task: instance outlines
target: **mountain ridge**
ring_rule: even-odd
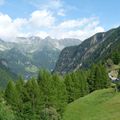
[[[102,61],[101,60],[106,57],[103,56],[105,56],[107,57],[109,53],[108,52],[109,48],[113,46],[115,47],[115,45],[113,44],[116,38],[116,43],[117,41],[119,46],[120,45],[119,41],[120,31],[120,27],[117,27],[119,28],[109,30],[109,31],[101,33],[98,33],[87,39],[80,44],[81,45],[75,46],[64,48],[60,55],[55,67],[54,72],[58,72],[62,74],[72,71],[73,71],[80,68],[81,67],[87,67],[94,63],[98,61]],[[73,49],[74,47],[74,51]]]
[[[78,39],[74,39],[70,38],[62,39],[57,40],[50,37],[45,37],[47,38],[43,39],[37,36],[32,36],[30,37],[18,37],[16,38],[16,42],[8,42],[1,40],[0,41],[0,57],[1,59],[5,59],[8,61],[8,65],[9,69],[16,74],[21,75],[22,73],[24,77],[25,75],[25,79],[27,79],[32,76],[35,75],[35,76],[37,75],[37,71],[41,68],[47,69],[51,71],[52,71],[54,67],[59,55],[61,50],[65,47],[71,45],[79,44],[80,42],[80,40]]]

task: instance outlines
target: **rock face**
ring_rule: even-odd
[[[113,51],[117,49],[120,49],[120,27],[115,29],[114,29],[107,31],[109,32],[98,33],[91,37],[83,41],[80,45],[76,46],[67,47],[63,49],[60,55],[55,67],[54,72],[58,72],[62,74],[79,69],[81,67],[88,67],[93,63],[97,62],[101,60],[103,60],[109,56],[112,52]]]

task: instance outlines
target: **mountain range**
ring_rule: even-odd
[[[5,41],[0,39],[0,58],[1,60],[5,60],[6,65],[11,71],[17,75],[21,75],[27,79],[31,77],[32,76],[36,76],[39,69],[47,69],[51,72],[54,68],[55,64],[62,49],[65,47],[73,45],[77,45],[81,43],[82,42],[78,39],[67,38],[58,40],[57,39],[53,39],[50,37],[49,36],[43,39],[39,37],[35,36],[30,36],[32,37],[18,37],[12,42]]]

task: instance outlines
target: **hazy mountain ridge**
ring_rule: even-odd
[[[47,69],[51,71],[54,67],[59,55],[61,50],[65,47],[71,45],[75,45],[80,43],[80,40],[78,39],[73,39],[69,38],[60,40],[54,39],[53,39],[50,37],[49,36],[44,39],[41,38],[36,36],[32,36],[33,37],[18,37],[13,41],[15,42],[8,42],[1,40],[0,41],[0,58],[8,61],[8,66],[12,72],[13,72],[19,75],[23,74],[26,78],[26,79],[33,75],[36,75],[39,68],[43,68]]]

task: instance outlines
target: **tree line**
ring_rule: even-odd
[[[79,70],[75,72],[69,73],[63,76],[60,75],[56,73],[55,74],[51,74],[51,73],[45,70],[41,70],[38,75],[37,79],[33,78],[27,81],[24,81],[21,77],[17,82],[9,81],[9,82],[5,90],[1,95],[2,101],[0,105],[6,106],[4,107],[6,108],[0,111],[0,115],[2,114],[1,111],[6,111],[6,116],[10,117],[7,119],[5,118],[1,120],[53,120],[60,120],[62,119],[62,115],[67,104],[94,91],[99,89],[108,88],[110,85],[110,81],[107,74],[105,67],[101,64],[97,64],[92,66],[89,70]]]

